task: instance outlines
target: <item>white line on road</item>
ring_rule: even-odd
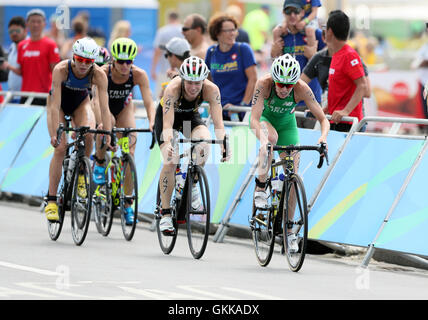
[[[22,299],[22,297],[29,296],[34,296],[40,298],[48,298],[53,299],[54,297],[55,296],[39,293],[34,293],[26,291],[19,290],[5,287],[0,287],[0,297],[10,298],[10,297],[15,295]]]
[[[204,290],[198,289],[193,286],[181,285],[177,286],[177,288],[178,288],[189,291],[199,294],[205,295],[211,297],[211,298],[227,300],[237,300],[237,298],[235,297],[230,297],[219,294],[212,293]]]
[[[32,283],[17,283],[17,285],[27,288],[38,290],[54,294],[56,297],[61,296],[65,296],[78,298],[83,299],[96,299],[96,297],[94,297],[83,295],[71,293],[69,289],[63,290],[52,289],[44,287],[41,287],[40,285]],[[73,286],[80,287],[75,285],[70,285],[70,287]]]
[[[20,265],[15,264],[2,261],[0,261],[0,267],[4,267],[18,270],[31,272],[36,273],[43,275],[50,276],[59,276],[60,274],[56,272],[31,267]]]
[[[261,299],[274,300],[280,300],[280,298],[275,296],[267,295],[253,292],[236,288],[226,287],[220,287],[225,290],[226,290],[240,293],[256,297]]]

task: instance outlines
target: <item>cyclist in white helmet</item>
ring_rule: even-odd
[[[187,138],[202,139],[211,139],[210,133],[197,110],[203,101],[209,102],[211,116],[214,124],[216,139],[223,139],[225,134],[222,116],[221,98],[219,89],[214,83],[207,79],[209,70],[204,61],[198,57],[192,56],[183,61],[179,70],[179,76],[172,79],[168,85],[157,109],[155,120],[155,131],[157,140],[160,146],[163,157],[163,167],[160,176],[160,192],[162,207],[162,218],[160,222],[160,230],[165,233],[171,233],[175,231],[172,223],[170,201],[175,185],[175,176],[176,166],[179,160],[177,155],[171,143],[175,130],[182,132]],[[204,165],[209,155],[209,148],[201,144],[197,149],[197,164]],[[228,156],[221,161],[229,160]]]
[[[104,126],[104,130],[111,130],[110,118],[108,104],[107,83],[107,77],[100,67],[94,63],[99,53],[99,47],[93,39],[87,37],[77,40],[72,47],[73,55],[72,59],[62,61],[56,65],[53,71],[52,87],[47,100],[47,118],[49,134],[51,139],[51,144],[55,149],[51,162],[49,172],[49,180],[48,203],[45,208],[45,212],[48,220],[55,221],[59,219],[58,208],[56,201],[57,189],[61,178],[62,170],[62,163],[65,155],[67,140],[64,132],[60,144],[57,146],[57,140],[56,133],[59,123],[65,123],[65,115],[71,116],[74,127],[83,126],[90,126],[93,130],[95,127],[95,118],[90,102],[89,91],[92,85],[96,86],[100,96],[100,105]],[[87,134],[85,144],[87,157],[89,157],[91,153],[93,145],[93,135]],[[78,177],[79,181],[78,190],[80,197],[84,198],[86,193],[84,177]],[[110,145],[110,138],[108,135],[107,140],[107,145]]]
[[[266,178],[270,168],[272,153],[270,158],[266,161],[267,153],[267,144],[286,146],[299,144],[299,138],[295,115],[294,113],[297,103],[304,101],[306,105],[312,113],[321,124],[321,135],[317,143],[326,143],[330,125],[321,107],[316,100],[311,88],[304,81],[300,80],[300,67],[298,62],[289,54],[284,54],[273,61],[271,68],[271,72],[262,77],[257,81],[253,97],[252,108],[250,120],[250,127],[260,141],[258,176],[256,179],[256,187],[254,199],[256,208],[266,209],[268,205],[269,190],[267,190]],[[299,155],[294,156],[295,170],[298,171],[299,159]],[[283,152],[280,157],[286,156]],[[266,162],[267,167],[263,167]]]

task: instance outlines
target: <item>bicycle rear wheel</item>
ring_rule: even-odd
[[[123,160],[122,170],[119,187],[119,205],[123,235],[127,241],[131,241],[134,235],[136,227],[137,222],[138,210],[138,189],[137,174],[134,161],[132,155],[127,155]],[[132,209],[133,219],[133,223],[127,223],[125,216],[129,207]]]
[[[172,206],[171,204],[172,212],[172,217],[173,225],[175,229],[174,233],[165,234],[160,230],[161,208],[161,200],[160,195],[159,184],[157,189],[156,204],[156,209],[155,213],[156,225],[156,229],[160,246],[163,253],[166,254],[170,254],[174,247],[176,242],[178,231],[178,226],[176,216],[175,194],[175,187],[174,192],[171,198]]]
[[[253,210],[252,217],[250,221],[250,226],[252,233],[252,237],[257,260],[260,265],[264,267],[270,263],[273,253],[275,242],[275,232],[274,228],[275,224],[275,219],[271,203],[268,210],[262,210],[255,207],[253,199]],[[269,197],[269,202],[271,201],[271,197]]]
[[[106,171],[106,184],[97,186],[94,192],[93,199],[93,208],[94,212],[95,222],[98,232],[104,236],[108,236],[111,230],[113,219],[113,206],[111,194],[111,184],[110,171],[108,168]],[[109,164],[109,161],[105,162]]]
[[[72,187],[73,186],[71,202],[71,222],[73,239],[76,245],[80,246],[85,240],[88,230],[90,219],[92,204],[92,190],[91,186],[92,182],[92,172],[90,162],[87,157],[82,157],[78,162],[74,170]]]
[[[293,174],[289,180],[284,183],[283,194],[284,199],[281,200],[281,205],[282,209],[280,209],[283,214],[283,242],[285,253],[290,269],[294,272],[299,271],[303,264],[305,256],[307,243],[308,223],[308,213],[306,195],[303,183],[301,179],[297,174]]]
[[[65,211],[65,205],[66,201],[65,196],[65,192],[66,186],[64,182],[63,182],[60,189],[59,195],[57,198],[58,211],[59,219],[58,221],[51,221],[47,220],[48,222],[48,230],[51,240],[56,241],[59,237],[61,233],[64,221]]]
[[[208,240],[210,223],[210,196],[207,176],[203,168],[199,166],[194,166],[190,173],[188,183],[187,204],[186,220],[188,244],[193,257],[196,259],[202,258],[206,248]]]

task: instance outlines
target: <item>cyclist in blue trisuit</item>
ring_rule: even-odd
[[[105,124],[104,130],[110,131],[111,127],[109,119],[107,85],[108,85],[107,77],[103,71],[94,62],[99,52],[99,47],[93,39],[87,37],[77,40],[73,45],[73,58],[70,60],[64,60],[56,65],[53,71],[52,87],[47,100],[47,121],[51,144],[55,149],[50,165],[49,174],[49,189],[47,198],[48,202],[45,211],[48,220],[55,221],[59,220],[58,207],[56,200],[57,189],[62,175],[62,163],[65,156],[67,140],[64,132],[59,146],[58,144],[56,131],[60,123],[65,123],[65,115],[71,116],[72,120],[74,126],[88,126],[95,129],[95,118],[91,106],[89,94],[92,85],[95,85],[99,94],[102,119]],[[82,175],[78,177],[78,193],[81,198],[87,197],[84,178]],[[85,141],[86,155],[89,157],[92,151],[93,143],[93,136],[88,134]],[[110,146],[110,136],[107,136],[106,145]]]

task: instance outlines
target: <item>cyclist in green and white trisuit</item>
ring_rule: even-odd
[[[321,135],[317,142],[318,144],[325,143],[329,131],[330,125],[321,107],[316,100],[312,91],[308,85],[303,81],[299,80],[300,74],[300,67],[298,62],[289,54],[284,54],[273,61],[270,73],[262,77],[257,81],[253,97],[252,108],[250,120],[250,127],[259,139],[261,144],[259,154],[258,178],[256,176],[256,189],[254,199],[256,208],[265,209],[268,207],[269,190],[266,190],[266,181],[270,168],[272,153],[267,161],[267,144],[286,146],[299,144],[299,138],[295,114],[295,108],[298,102],[303,101],[312,113],[321,124]],[[299,160],[299,154],[294,155],[294,166],[296,171],[298,170]],[[282,153],[279,157],[284,157],[286,153]]]

